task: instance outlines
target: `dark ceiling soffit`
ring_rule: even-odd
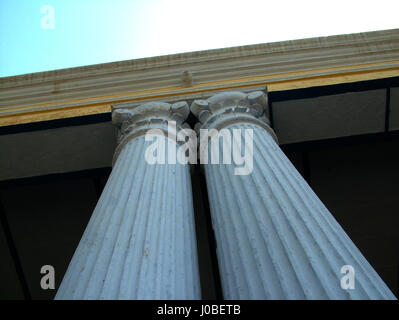
[[[399,129],[394,131],[375,133],[365,134],[350,136],[317,140],[298,142],[280,145],[281,149],[285,152],[306,151],[311,151],[330,148],[350,146],[362,144],[378,143],[379,142],[388,141],[399,140]]]
[[[64,127],[85,125],[104,122],[108,122],[112,120],[111,113],[104,113],[91,115],[60,119],[36,122],[14,125],[0,127],[0,135],[13,134],[33,131],[37,131]]]
[[[399,77],[392,77],[381,79],[371,80],[349,83],[339,84],[324,86],[306,88],[300,89],[296,89],[284,91],[279,91],[269,92],[269,98],[274,102],[287,101],[289,100],[304,99],[340,94],[351,92],[359,92],[380,89],[391,87],[399,87]]]
[[[109,176],[111,172],[112,168],[110,167],[105,167],[101,168],[96,168],[70,172],[60,173],[55,173],[37,176],[20,178],[6,180],[0,181],[0,189],[16,186],[36,185],[40,183],[51,183],[55,181],[59,181],[62,179],[66,180],[75,179],[92,179],[103,176]]]

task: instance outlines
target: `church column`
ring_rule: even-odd
[[[173,104],[163,103],[147,103],[131,109],[118,109],[113,112],[113,122],[120,127],[119,141],[114,157],[113,169],[56,295],[55,299],[200,299],[200,288],[189,165],[177,162],[171,163],[166,159],[164,164],[160,163],[151,164],[147,157],[160,154],[149,152],[149,147],[155,142],[147,140],[145,136],[149,129],[159,129],[154,140],[166,142],[166,150],[164,155],[173,154],[178,146],[174,140],[166,138],[168,134],[173,138],[174,132],[168,125],[168,121],[176,121],[178,130],[185,126],[183,122],[189,114],[189,107],[184,101]]]
[[[278,146],[276,136],[268,124],[267,96],[260,91],[247,94],[236,92],[219,93],[206,100],[195,100],[191,106],[191,110],[200,121],[196,126],[196,131],[201,133],[200,150],[208,150],[208,156],[201,155],[201,162],[209,161],[204,166],[213,227],[217,244],[217,254],[222,284],[223,294],[226,299],[395,299],[395,297],[334,218]],[[244,155],[245,163],[238,164],[232,160],[232,164],[223,163],[226,150],[221,147],[228,145],[226,130],[230,135],[233,153],[239,150],[238,154]],[[204,139],[204,132],[200,129],[217,129],[224,142],[218,146],[212,143],[212,139]],[[219,163],[213,164],[209,162],[213,151],[219,154]],[[240,145],[245,140],[246,149]],[[251,131],[254,145],[251,147]],[[234,128],[238,134],[234,136]],[[214,131],[210,136],[218,134]]]

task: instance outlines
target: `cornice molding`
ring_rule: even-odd
[[[399,75],[399,29],[306,39],[210,50],[110,63],[0,78],[0,125],[38,121],[37,119],[58,118],[97,113],[110,112],[110,104],[134,101],[138,104],[154,100],[189,100],[187,97],[198,98],[211,92],[249,88],[254,91],[267,84],[269,91],[283,90],[327,84],[341,83],[390,77]],[[191,81],[185,81],[183,75],[188,73]]]

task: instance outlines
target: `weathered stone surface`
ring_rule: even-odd
[[[216,95],[207,101],[195,102],[191,108],[197,116],[204,110],[209,110],[221,116],[212,122],[210,118],[201,125],[229,129],[253,129],[253,171],[248,175],[234,175],[235,164],[204,164],[212,218],[217,244],[217,253],[224,297],[228,299],[396,299],[391,292],[344,231],[277,145],[270,129],[265,131],[265,126],[240,115],[232,122],[222,118],[230,115],[223,110],[233,109],[245,104],[245,95],[238,93],[226,93]],[[347,264],[355,269],[355,289],[345,289],[341,288],[341,268]]]
[[[122,130],[118,152],[112,172],[83,236],[77,248],[56,296],[56,299],[200,299],[200,289],[190,176],[188,165],[178,164],[147,164],[144,154],[149,142],[145,141],[144,129],[155,128],[165,129],[165,121],[171,118],[175,113],[186,118],[188,106],[185,102],[173,105],[161,103],[148,103],[130,111],[122,110],[114,111],[113,120]]]

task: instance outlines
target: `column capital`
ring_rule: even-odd
[[[192,113],[196,116],[199,121],[194,128],[198,133],[200,129],[221,129],[235,123],[249,123],[258,125],[268,131],[273,137],[277,141],[275,134],[270,126],[268,100],[266,92],[258,91],[247,93],[236,91],[229,91],[216,94],[205,100],[194,100],[190,108]]]
[[[176,121],[176,131],[186,128],[190,128],[188,124],[184,122],[187,118],[190,112],[190,109],[186,101],[180,101],[172,104],[163,102],[150,102],[135,106],[129,107],[129,105],[124,104],[124,108],[113,107],[115,108],[112,112],[112,123],[119,129],[118,134],[118,144],[114,156],[114,162],[115,162],[120,152],[127,143],[136,137],[144,135],[151,129],[158,129],[164,132],[165,136],[172,136],[176,135],[176,132],[169,132],[168,121]]]

